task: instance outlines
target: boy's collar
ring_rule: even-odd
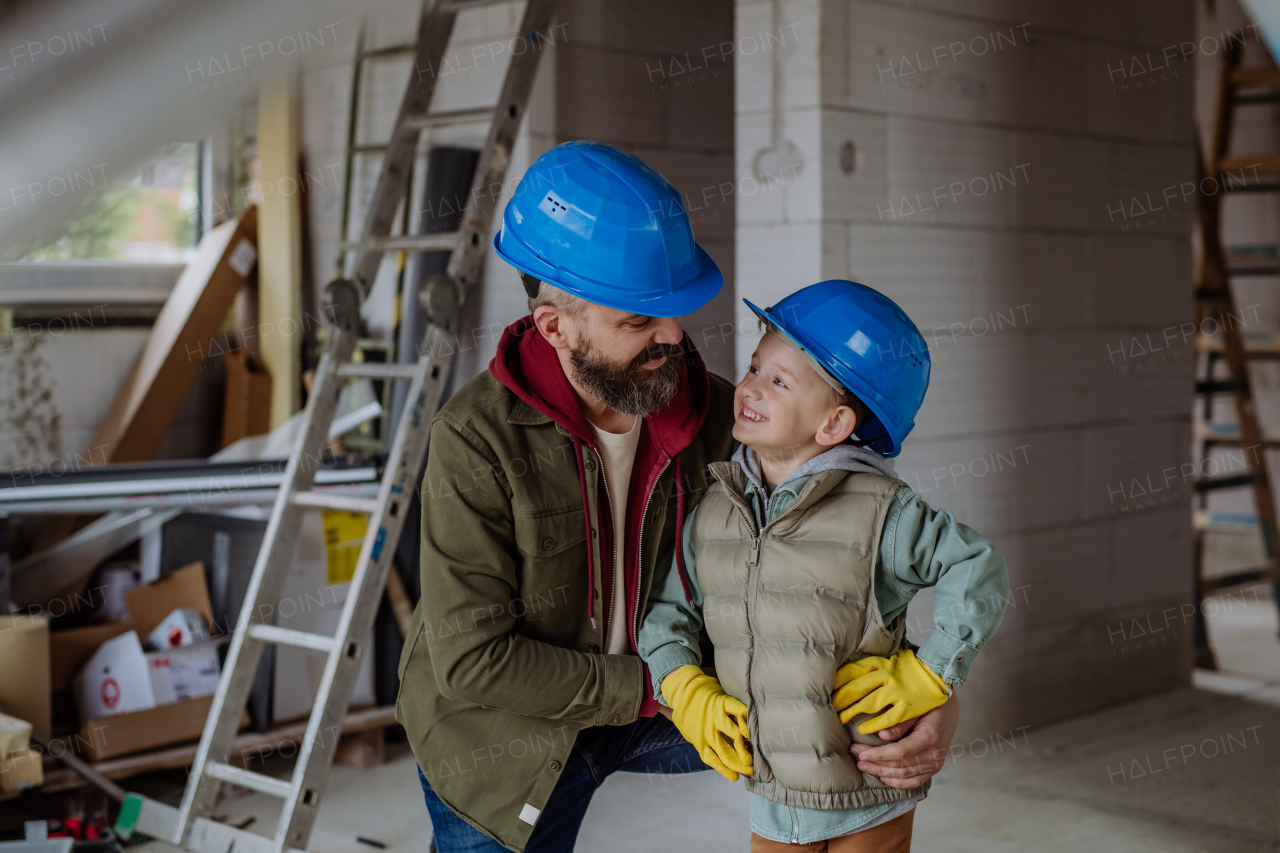
[[[893,460],[871,449],[845,444],[840,444],[832,447],[797,468],[786,480],[775,487],[775,493],[799,479],[829,470],[842,470],[876,474],[888,477],[896,477]],[[766,487],[759,455],[744,443],[738,447],[731,459],[740,466],[748,481],[764,494],[770,493]]]

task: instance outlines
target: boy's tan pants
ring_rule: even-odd
[[[791,844],[772,841],[752,833],[749,853],[799,853],[803,851],[810,853],[909,853],[915,808],[899,817],[870,829],[831,839],[804,844]]]

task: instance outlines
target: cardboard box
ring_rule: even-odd
[[[128,622],[112,621],[100,624],[52,632],[50,636],[50,686],[54,693],[70,690],[75,676],[85,665],[102,644],[130,630]]]
[[[162,706],[176,702],[211,695],[216,691],[220,675],[220,663],[216,644],[207,641],[201,643],[163,651],[153,652],[146,655],[148,672],[156,706]]]
[[[130,591],[126,594],[131,625],[141,637],[148,637],[176,608],[187,608],[195,610],[204,618],[206,624],[212,624],[212,612],[203,564],[196,562],[163,576],[152,582]]]
[[[168,650],[187,646],[210,639],[207,623],[199,612],[191,608],[176,608],[147,636],[146,646],[152,650]]]
[[[270,373],[244,349],[226,353],[226,382],[222,444],[224,448],[243,438],[266,433],[270,430],[270,406],[272,382]]]
[[[87,721],[76,735],[76,748],[91,761],[99,761],[137,752],[198,740],[202,734],[212,702],[212,695],[161,706],[152,709]],[[240,729],[248,725],[249,716],[245,714],[241,717]]]
[[[31,723],[11,716],[0,713],[0,758],[20,751],[24,751],[29,747],[32,728]]]
[[[136,631],[129,631],[104,643],[93,655],[75,680],[74,687],[78,711],[81,721],[153,708],[156,703],[146,658]]]
[[[33,748],[27,748],[5,756],[0,756],[0,793],[11,793],[43,785],[43,767],[42,752]]]
[[[40,616],[15,614],[0,616],[0,706],[8,713],[32,724],[36,732],[49,736],[51,729],[50,654],[50,642],[47,618]]]
[[[199,372],[201,362],[255,264],[257,256],[257,209],[250,205],[237,222],[229,221],[207,231],[166,301],[133,368],[121,386],[89,445],[101,451],[107,462],[139,462],[153,459]]]
[[[88,720],[80,729],[75,742],[76,748],[91,762],[198,739],[201,735],[213,697],[203,697],[155,708],[103,718]]]
[[[127,622],[114,621],[101,624],[50,632],[50,660],[51,710],[53,724],[56,731],[65,731],[68,725],[74,728],[79,722],[78,714],[72,685],[76,674],[80,671],[103,643],[131,629]]]

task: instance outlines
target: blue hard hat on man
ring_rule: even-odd
[[[695,242],[688,216],[678,193],[659,173],[635,157],[613,147],[593,142],[568,142],[551,149],[529,167],[504,210],[502,226],[493,243],[500,258],[528,275],[595,304],[652,317],[681,317],[701,307],[713,299],[723,285],[723,276],[708,254]]]

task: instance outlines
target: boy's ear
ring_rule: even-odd
[[[856,427],[856,415],[852,407],[840,405],[836,407],[820,426],[815,436],[815,440],[822,446],[832,446],[842,443],[852,435]]]

